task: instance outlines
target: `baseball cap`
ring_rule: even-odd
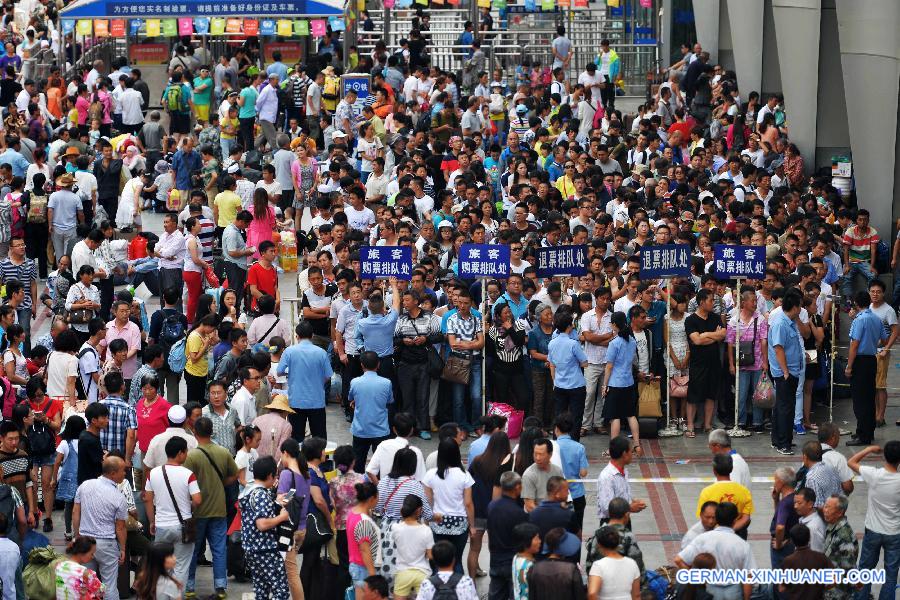
[[[552,552],[560,556],[567,557],[573,556],[580,551],[580,541],[575,535],[568,531],[561,540],[556,548],[549,548],[545,543],[542,549],[543,553],[548,554]]]
[[[523,104],[519,104],[516,108],[516,112],[519,114],[524,114],[528,112],[528,108],[524,105]]]
[[[336,131],[332,133],[332,139],[339,138],[344,138],[348,136],[344,133],[345,132],[340,131]]]

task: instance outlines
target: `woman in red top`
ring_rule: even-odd
[[[55,446],[59,443],[58,435],[61,428],[63,405],[61,401],[46,396],[46,387],[42,377],[34,376],[29,379],[25,387],[25,391],[28,404],[34,414],[34,424],[36,430],[42,431],[41,425],[50,430],[54,435],[53,451],[48,454],[31,453],[32,466],[32,481],[40,483],[43,493],[45,519],[43,531],[48,532],[52,531],[52,521],[50,517],[53,509],[55,497],[55,490],[51,484],[56,456]]]
[[[157,375],[144,375],[140,381],[142,395],[135,405],[138,426],[137,431],[137,441],[139,450],[143,454],[147,451],[150,441],[156,436],[163,433],[168,426],[168,411],[171,405],[157,393],[161,383]]]
[[[85,135],[89,132],[88,119],[90,106],[89,91],[87,85],[82,83],[78,85],[78,94],[75,103],[75,107],[78,114],[78,123],[80,135]]]

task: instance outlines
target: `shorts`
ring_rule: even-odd
[[[199,121],[208,122],[209,118],[209,112],[210,108],[209,105],[199,105],[195,104],[194,108],[196,119]]]
[[[418,593],[420,586],[427,576],[424,572],[419,569],[412,568],[399,571],[395,574],[393,594],[396,596],[415,597]]]
[[[190,113],[170,112],[170,134],[190,134]]]
[[[890,357],[889,355],[882,356],[881,354],[876,354],[876,372],[875,385],[876,389],[886,389],[886,383],[888,368]]]
[[[720,385],[719,377],[721,370],[719,365],[710,366],[704,365],[690,365],[687,401],[692,404],[703,404],[707,399],[715,400],[718,396]]]
[[[349,563],[349,573],[354,586],[357,587],[363,587],[365,579],[369,576],[368,570],[364,566],[353,563]]]
[[[476,530],[481,531],[486,531],[487,527],[487,518],[478,518],[476,517],[474,521],[475,526]]]
[[[56,453],[45,456],[32,456],[31,459],[33,466],[37,467],[48,466],[53,466],[56,458]]]

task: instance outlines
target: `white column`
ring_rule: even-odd
[[[779,59],[779,66],[786,110],[789,118],[790,139],[799,147],[806,165],[812,167],[815,163],[819,50],[821,11],[821,0],[772,0]]]
[[[762,80],[762,54],[764,5],[762,0],[727,0],[727,5],[738,85],[742,97],[746,97],[751,91],[760,91]],[[782,49],[779,46],[779,53],[784,56]]]
[[[889,169],[896,159],[898,88],[900,84],[900,36],[900,3],[895,0],[836,0],[836,5],[847,113],[858,202],[860,207],[869,209],[872,215],[872,223],[884,237],[890,235],[894,185]]]
[[[693,6],[697,39],[704,51],[710,52],[710,64],[714,64],[718,61],[719,39],[719,26],[720,0],[693,0]]]

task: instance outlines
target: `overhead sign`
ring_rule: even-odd
[[[655,245],[641,248],[640,253],[641,264],[639,276],[640,280],[690,276],[690,246],[686,244],[670,244],[666,245]]]
[[[373,279],[395,277],[399,279],[410,280],[412,272],[412,254],[410,246],[374,246],[372,247],[364,247],[361,251],[361,279]]]
[[[764,279],[766,260],[766,248],[762,246],[747,246],[716,244],[714,248],[714,271],[717,279],[737,278]]]
[[[346,95],[349,90],[354,90],[357,94],[357,99],[353,106],[360,112],[370,94],[371,84],[371,79],[369,74],[358,74],[354,73],[341,76],[341,81],[342,97]]]
[[[344,16],[344,0],[301,0],[221,2],[205,0],[81,0],[71,4],[60,11],[60,17],[65,18],[167,17],[178,17],[246,16],[265,17]]]
[[[587,249],[585,245],[567,246],[541,247],[536,250],[537,267],[537,276],[542,277],[549,277],[562,275],[573,276],[579,276],[587,273]]]
[[[508,278],[510,271],[510,251],[508,245],[466,244],[461,246],[458,261],[458,275],[464,279],[479,278]]]

